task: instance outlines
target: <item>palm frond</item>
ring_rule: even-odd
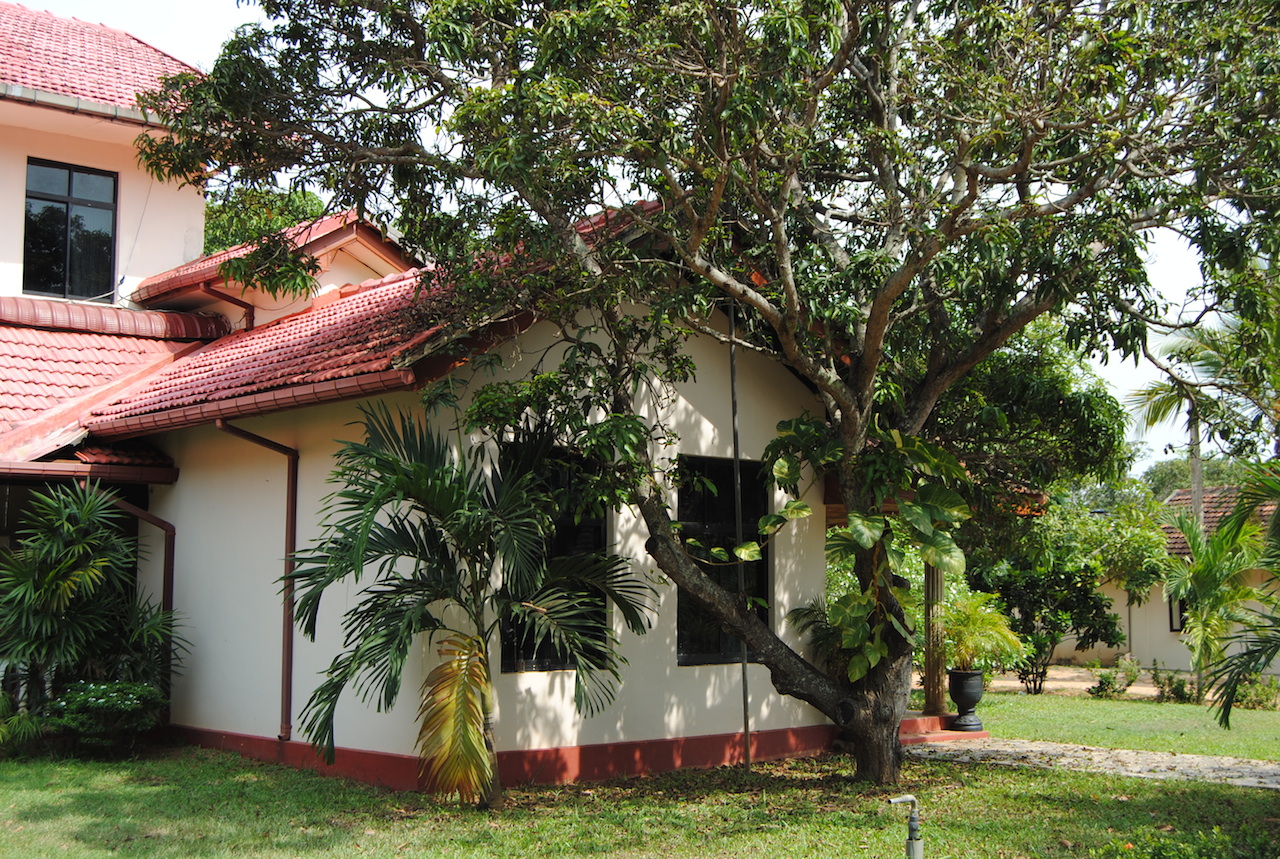
[[[495,775],[485,737],[486,720],[490,709],[491,685],[485,645],[481,639],[465,636],[450,636],[441,642],[439,649],[441,661],[428,675],[423,684],[419,711],[420,727],[418,746],[424,775],[431,790],[444,794],[458,794],[463,801],[477,801],[484,795]]]

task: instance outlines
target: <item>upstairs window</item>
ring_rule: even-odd
[[[678,501],[678,516],[684,536],[697,540],[705,549],[722,548],[731,552],[737,542],[732,459],[684,456],[680,462],[681,478]],[[680,665],[722,664],[739,661],[740,640],[725,632],[716,618],[681,590],[678,595],[677,617],[678,661]],[[757,522],[768,512],[768,498],[760,461],[741,461],[742,514],[744,539],[758,539]],[[769,623],[767,604],[770,595],[767,546],[760,560],[743,563],[745,595],[762,621]],[[727,590],[738,593],[738,568],[736,563],[711,563],[702,565],[704,572]]]
[[[30,158],[27,168],[23,277],[23,290],[27,293],[69,298],[111,301],[114,295],[114,261],[117,178],[115,174]]]

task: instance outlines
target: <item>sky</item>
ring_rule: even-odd
[[[121,0],[108,4],[95,0],[25,0],[24,5],[34,9],[44,9],[58,15],[106,25],[126,32],[204,71],[211,67],[223,43],[239,25],[264,19],[258,4],[233,0],[196,0],[190,3],[176,3],[172,0]],[[1194,254],[1176,238],[1160,237],[1154,243],[1148,267],[1153,284],[1167,296],[1178,299],[1199,282],[1198,263]],[[1094,367],[1122,401],[1136,389],[1157,378],[1157,371],[1145,365],[1135,367],[1132,361],[1122,362],[1117,357],[1104,366],[1099,364]],[[1163,453],[1165,445],[1186,443],[1179,425],[1170,424],[1144,432],[1132,429],[1130,436],[1148,446],[1150,453],[1135,466],[1134,473],[1139,474],[1151,463],[1168,457]]]

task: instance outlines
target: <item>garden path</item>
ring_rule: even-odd
[[[1126,750],[1039,741],[989,738],[962,742],[921,744],[904,747],[906,754],[915,759],[956,761],[1111,773],[1144,778],[1202,780],[1242,786],[1280,790],[1280,761],[1264,761],[1218,756]]]

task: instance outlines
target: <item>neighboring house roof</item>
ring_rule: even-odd
[[[1234,511],[1239,495],[1239,488],[1234,486],[1206,487],[1203,491],[1204,531],[1207,535],[1215,533],[1225,519]],[[1161,526],[1166,535],[1166,549],[1171,556],[1187,557],[1190,552],[1185,536],[1169,523]],[[1192,514],[1191,489],[1180,489],[1171,494],[1164,503],[1171,515],[1181,512]],[[1276,504],[1266,504],[1259,508],[1258,515],[1265,520],[1276,510]]]
[[[386,238],[370,225],[359,219],[353,210],[323,217],[285,230],[284,235],[306,254],[317,257],[358,242],[380,254],[394,269],[401,271],[412,266],[414,262],[404,255],[396,243]],[[253,249],[255,243],[244,243],[147,278],[141,282],[130,299],[139,304],[150,306],[181,293],[196,290],[205,285],[216,285],[223,281],[219,268],[228,260],[245,256]]]
[[[136,93],[158,89],[162,77],[186,73],[198,73],[196,69],[122,31],[13,4],[0,2],[0,96],[75,112],[97,113],[138,122],[147,121],[136,105]]]
[[[121,438],[210,423],[215,420],[255,415],[414,387],[426,379],[420,360],[424,345],[443,331],[438,325],[425,323],[420,309],[422,269],[413,270],[319,296],[308,309],[249,331],[238,331],[177,362],[125,396],[97,408],[85,427],[98,438]]]
[[[199,344],[225,334],[229,329],[223,319],[75,303],[22,296],[0,296],[0,461],[31,461],[79,440],[85,434],[79,423],[93,405],[110,399],[151,372]]]

